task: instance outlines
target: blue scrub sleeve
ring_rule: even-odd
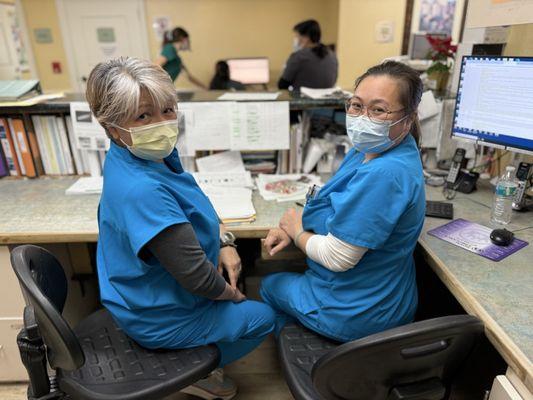
[[[129,239],[130,244],[137,257],[146,244],[166,228],[172,225],[189,222],[179,204],[173,196],[163,187],[159,186],[143,185],[141,184],[132,189],[126,197],[127,201],[123,205],[125,218],[124,219],[126,234]]]
[[[344,191],[331,193],[330,198],[334,213],[327,221],[327,229],[334,236],[353,245],[374,249],[381,248],[387,241],[402,215],[407,209],[409,202],[409,195],[402,188],[397,178],[388,171],[380,169],[360,169],[351,180]]]

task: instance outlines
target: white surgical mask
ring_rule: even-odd
[[[178,120],[174,119],[137,127],[133,127],[128,129],[117,126],[116,127],[130,133],[132,142],[131,146],[123,142],[132,154],[142,159],[154,161],[163,159],[171,154],[176,145],[178,133]]]
[[[300,44],[299,39],[296,37],[294,37],[293,40],[293,51],[297,51],[301,49],[302,48]]]
[[[346,117],[346,125],[347,133],[355,149],[362,153],[381,153],[389,149],[399,138],[394,141],[390,139],[389,135],[391,127],[400,122],[408,117],[408,115],[393,123],[389,121],[385,121],[375,122],[369,119],[366,115],[354,116],[347,114]]]

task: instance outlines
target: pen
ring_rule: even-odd
[[[304,204],[300,202],[296,202],[296,206],[297,205],[301,207],[305,207],[305,205]]]

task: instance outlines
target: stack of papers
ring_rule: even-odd
[[[252,195],[253,181],[249,172],[245,170],[240,152],[236,151],[228,151],[197,159],[196,161],[199,172],[192,174],[202,190],[210,200],[220,219],[226,224],[237,224],[253,222],[256,217],[256,213],[252,200]]]
[[[238,187],[233,187],[229,188],[225,187],[208,185],[200,185],[202,191],[206,194],[216,211],[220,219],[226,224],[233,225],[253,222],[256,217],[256,211],[253,205],[252,198],[252,190],[248,188]]]
[[[103,187],[103,176],[97,177],[84,177],[80,178],[72,185],[65,191],[66,195],[73,195],[96,194],[101,194]]]
[[[339,87],[330,88],[324,89],[316,89],[305,87],[300,87],[300,93],[305,96],[314,99],[340,98],[348,98],[352,96],[351,92],[343,90]]]
[[[309,174],[266,175],[265,174],[259,174],[256,180],[257,186],[262,197],[266,200],[275,200],[278,202],[304,200],[308,191],[311,186],[316,185],[320,186],[322,183],[318,176]]]

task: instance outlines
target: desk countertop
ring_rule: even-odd
[[[428,262],[448,288],[469,313],[477,316],[484,321],[489,339],[526,385],[533,393],[533,229],[525,230],[516,234],[519,238],[528,241],[530,245],[498,263],[486,259],[428,235],[427,231],[446,222],[439,219],[427,218],[419,241]],[[96,213],[99,195],[65,196],[65,189],[77,179],[64,177],[32,180],[1,179],[0,185],[0,244],[60,242],[95,242],[97,237]],[[276,226],[285,209],[295,204],[267,202],[254,193],[254,203],[259,217],[254,223],[232,228],[239,238],[263,238],[270,227]],[[489,189],[482,189],[470,195],[458,194],[454,201],[455,217],[473,221],[489,226],[490,210],[474,202],[480,202],[490,207],[492,195]],[[515,212],[509,229],[513,230],[533,225],[533,212],[519,214]],[[440,188],[426,187],[428,199],[443,200]]]
[[[14,179],[0,179],[0,244],[67,242],[96,242],[98,233],[97,218],[97,209],[100,195],[67,196],[64,191],[78,179],[74,177],[63,177],[59,178],[44,178],[28,180]],[[254,223],[235,226],[230,229],[240,238],[258,238],[265,237],[270,228],[277,225],[282,214],[289,207],[296,206],[293,202],[281,203],[263,200],[259,194],[254,192],[253,200],[257,213],[257,219]]]
[[[427,231],[443,224],[446,220],[427,218],[419,241],[424,251],[429,264],[469,314],[478,316],[485,324],[488,338],[529,389],[533,393],[533,228],[516,233],[517,237],[530,243],[528,246],[499,262],[494,262],[450,244],[427,234]],[[492,202],[492,192],[487,188],[468,195],[458,193],[454,201],[454,217],[467,219],[490,227],[490,209],[477,204],[474,200],[490,207]],[[533,212],[527,213],[513,213],[513,219],[508,229],[513,230],[533,226]],[[441,189],[426,187],[427,200],[444,200]]]

